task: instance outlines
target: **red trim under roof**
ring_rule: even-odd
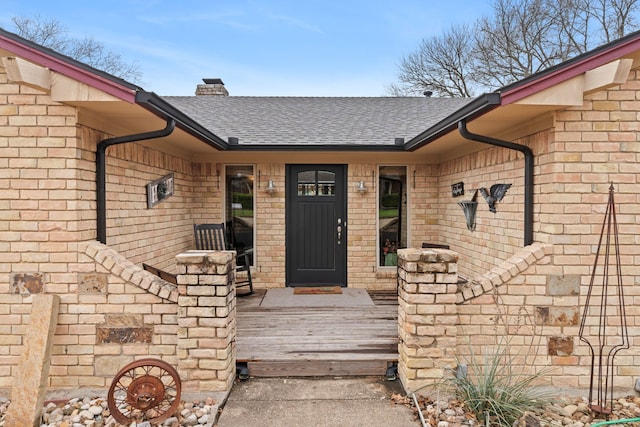
[[[0,48],[4,49],[24,59],[48,68],[54,71],[98,89],[127,102],[134,103],[135,101],[136,90],[99,75],[88,70],[56,57],[33,47],[28,46],[4,35],[0,33]]]
[[[583,73],[640,50],[640,34],[636,33],[634,36],[626,40],[620,40],[604,46],[602,50],[598,50],[587,53],[585,58],[579,57],[564,64],[560,64],[557,68],[552,68],[538,77],[532,76],[531,81],[524,80],[520,83],[516,83],[514,87],[501,93],[501,105],[509,105],[538,92],[563,82]]]

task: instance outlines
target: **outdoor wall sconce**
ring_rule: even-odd
[[[477,207],[478,204],[476,200],[478,190],[476,190],[471,200],[459,202],[458,201],[458,205],[462,208],[465,215],[466,220],[467,230],[474,231],[476,227],[475,219],[476,215]]]
[[[277,190],[273,180],[268,180],[268,182],[267,186],[265,190],[268,194],[272,194],[276,192]]]
[[[359,181],[358,183],[357,190],[358,192],[363,193],[367,192],[367,189],[364,181]]]

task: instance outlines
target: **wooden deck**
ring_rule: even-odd
[[[357,307],[325,307],[265,308],[259,305],[266,291],[257,291],[254,295],[237,298],[237,361],[247,364],[251,376],[260,377],[303,376],[383,376],[389,364],[398,361],[397,296],[393,293],[371,293],[375,306]]]

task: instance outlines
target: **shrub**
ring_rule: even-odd
[[[481,364],[478,356],[471,351],[468,361],[458,357],[458,369],[442,381],[440,385],[444,387],[446,392],[459,398],[483,425],[511,427],[526,412],[535,412],[543,409],[552,401],[551,393],[536,385],[547,371],[542,371],[535,374],[527,374],[519,372],[522,368],[522,364],[514,364],[507,345],[501,344],[483,354]],[[463,374],[464,369],[459,368],[467,366],[467,372]]]

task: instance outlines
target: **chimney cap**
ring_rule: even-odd
[[[204,78],[202,79],[205,84],[217,84],[224,85],[224,84],[221,78]]]

